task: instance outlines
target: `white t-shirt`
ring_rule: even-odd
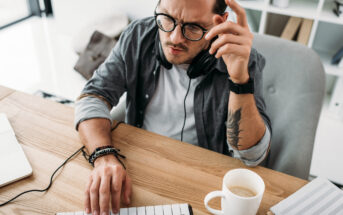
[[[154,94],[145,111],[143,127],[142,128],[174,139],[181,140],[181,132],[184,120],[184,101],[187,91],[190,79],[187,74],[187,70],[190,64],[183,64],[179,65],[173,65],[171,69],[169,70],[161,66],[157,87]],[[194,113],[194,92],[196,87],[204,77],[203,75],[191,80],[189,92],[186,99],[186,121],[183,134],[183,141],[194,145],[198,145],[197,133],[196,133]]]

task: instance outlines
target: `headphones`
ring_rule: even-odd
[[[186,107],[186,99],[190,89],[191,79],[197,78],[198,77],[202,75],[205,75],[211,72],[212,69],[216,62],[215,54],[213,55],[212,56],[209,52],[212,42],[218,37],[213,38],[211,41],[208,49],[204,50],[203,50],[194,58],[187,71],[187,75],[190,77],[187,92],[184,98],[184,119],[182,128],[181,133],[181,141],[183,141],[183,135],[187,116]],[[164,54],[158,32],[156,35],[155,44],[155,48],[157,60],[168,70],[172,68],[172,64],[167,60]]]
[[[208,74],[213,68],[216,62],[215,54],[211,55],[209,52],[212,42],[218,37],[215,37],[211,42],[208,49],[204,50],[201,51],[193,60],[187,71],[187,74],[191,80],[192,79],[199,77],[199,76]],[[158,32],[156,37],[155,44],[155,48],[158,61],[168,70],[172,68],[172,64],[167,60],[164,54]]]

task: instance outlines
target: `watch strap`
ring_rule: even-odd
[[[253,94],[254,92],[254,82],[252,78],[249,78],[248,82],[244,84],[240,84],[234,83],[228,76],[229,84],[229,90],[237,94]]]

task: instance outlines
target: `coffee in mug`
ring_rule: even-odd
[[[260,205],[265,189],[265,185],[262,179],[259,175],[252,171],[247,169],[234,169],[227,172],[224,176],[222,186],[222,190],[218,191],[213,191],[207,194],[204,200],[205,206],[210,213],[217,215],[256,215]],[[210,200],[217,197],[221,197],[221,210],[216,210],[211,208],[208,204]]]
[[[256,193],[248,188],[240,186],[228,186],[229,192],[230,190],[233,194],[243,197],[252,197],[256,196]]]

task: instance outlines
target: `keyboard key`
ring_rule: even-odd
[[[137,215],[146,215],[146,211],[145,207],[138,207],[137,210]]]
[[[181,215],[181,211],[180,206],[179,204],[173,204],[172,207],[172,214],[175,215]]]
[[[163,206],[162,205],[159,205],[154,207],[155,209],[155,214],[153,215],[164,215],[163,212]]]
[[[181,211],[181,215],[190,215],[189,208],[188,204],[180,204]]]
[[[147,206],[146,209],[146,215],[155,215],[155,211],[153,206]]]
[[[112,213],[112,211],[110,211],[110,215],[193,215],[192,209],[191,208],[189,204],[174,204],[170,205],[160,205],[154,206],[138,207],[122,208],[120,209],[120,213],[116,214]],[[93,215],[91,214],[86,214],[86,213],[82,211],[78,211],[76,212],[64,212],[56,213],[56,215]]]
[[[133,207],[129,208],[129,215],[137,215],[137,211],[136,207]]]
[[[128,208],[121,208],[120,211],[120,215],[129,215]]]
[[[110,211],[110,215],[121,215],[118,213],[113,213],[111,209]]]
[[[172,212],[172,210],[171,205],[164,205],[163,208],[164,215],[173,215]]]

